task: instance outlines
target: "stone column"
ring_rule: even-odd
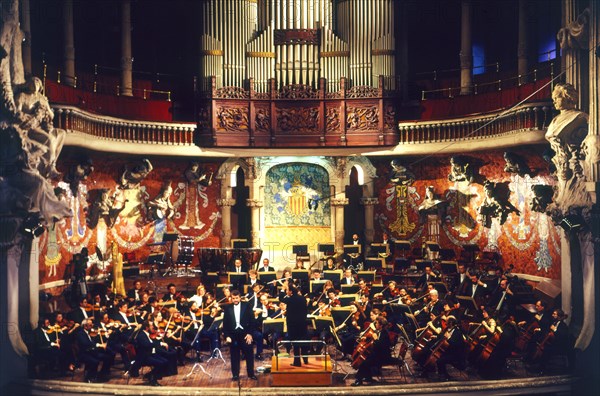
[[[229,248],[231,245],[232,230],[231,229],[231,207],[236,204],[235,199],[229,198],[223,198],[217,200],[217,205],[221,207],[222,230],[221,231],[221,248]]]
[[[344,206],[349,204],[348,198],[332,198],[330,201],[331,205],[335,212],[335,222],[334,226],[335,234],[335,248],[337,252],[343,252],[344,236]]]
[[[600,3],[592,1],[589,8],[590,12],[589,25],[589,43],[588,48],[595,49],[590,52],[589,73],[589,131],[584,143],[586,147],[586,159],[587,165],[585,170],[588,190],[592,193],[592,197],[596,205],[598,205],[597,195],[599,190],[597,185],[600,181],[600,141],[599,137],[600,133],[600,86],[598,77],[600,74]]]
[[[360,202],[365,208],[365,231],[364,229],[365,237],[365,246],[362,248],[365,249],[374,241],[374,206],[379,203],[378,198],[374,197],[362,197]]]
[[[263,201],[256,199],[247,199],[246,202],[247,206],[251,209],[251,247],[256,248],[260,248],[260,208],[263,207]]]
[[[529,41],[527,17],[527,0],[519,0],[518,9],[518,47],[517,49],[518,63],[519,86],[521,84],[527,83],[528,79],[529,59]]]
[[[571,84],[576,87],[579,94],[579,98],[578,102],[581,106],[581,110],[587,112],[587,108],[589,101],[588,87],[587,83],[588,79],[588,56],[587,51],[581,51],[580,48],[587,48],[587,42],[588,36],[587,32],[583,26],[587,22],[585,17],[581,18],[584,9],[580,6],[580,2],[576,0],[563,0],[562,5],[562,19],[561,24],[564,28],[559,30],[557,37],[559,41],[562,52],[561,61],[562,63],[561,68],[565,73],[565,82]],[[571,27],[577,27],[572,30]]]
[[[461,50],[459,55],[460,57],[461,81],[461,86],[460,95],[466,95],[471,94],[473,89],[472,77],[473,73],[472,39],[471,34],[471,16],[472,12],[470,0],[463,0],[461,3]]]
[[[132,65],[133,61],[131,43],[131,4],[130,0],[122,0],[121,5],[121,77],[120,94],[126,96],[132,96]]]
[[[22,46],[22,56],[24,71],[26,77],[32,75],[31,52],[31,35],[30,12],[30,0],[20,0],[21,8],[21,28],[24,36],[24,40]]]
[[[64,35],[63,60],[63,73],[62,80],[66,85],[75,86],[75,58],[74,35],[73,6],[73,0],[64,0],[63,7],[63,31]]]

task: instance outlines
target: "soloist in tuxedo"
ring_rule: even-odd
[[[252,308],[248,303],[242,303],[239,290],[233,290],[231,294],[232,300],[232,304],[225,307],[223,325],[223,332],[226,338],[226,343],[230,344],[231,366],[232,380],[238,380],[240,368],[240,353],[243,352],[245,356],[248,378],[253,379],[257,379],[254,373],[252,326],[252,319],[253,315]]]

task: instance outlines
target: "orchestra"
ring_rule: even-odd
[[[255,378],[254,363],[262,361],[267,349],[279,356],[279,342],[283,340],[287,353],[294,356],[293,365],[307,364],[309,355],[325,353],[318,340],[333,348],[356,370],[355,386],[373,382],[373,372],[389,359],[390,349],[397,342],[411,348],[411,358],[425,377],[436,371],[438,380],[449,380],[447,365],[463,370],[469,365],[483,377],[501,377],[510,356],[521,355],[528,366],[544,370],[552,356],[568,354],[571,347],[565,313],[557,308],[549,312],[547,302],[537,299],[532,312],[522,309],[516,293],[517,281],[506,272],[495,268],[488,271],[461,263],[456,266],[457,272],[443,275],[436,260],[425,266],[421,273],[379,271],[368,281],[351,268],[345,269],[339,277],[323,272],[338,269],[335,260],[330,257],[321,262],[322,268],[311,266],[309,280],[294,279],[294,272],[285,267],[279,278],[263,283],[258,276],[260,272],[274,272],[269,259],[265,257],[259,270],[251,268],[241,282],[220,285],[200,283],[194,286],[195,293],[180,292],[174,283],[167,284],[165,292],[158,299],[158,288],[144,288],[140,280],[136,278],[125,296],[113,295],[109,288],[84,296],[68,315],[67,321],[60,312],[42,321],[35,334],[35,358],[50,372],[64,373],[83,366],[86,382],[106,381],[117,357],[117,367],[132,378],[137,376],[142,365],[151,366],[151,371],[145,378],[148,384],[158,386],[160,378],[173,375],[190,359],[201,363],[203,346],[208,345],[209,357],[217,357],[222,347],[230,348],[232,379],[239,379],[240,357],[245,358],[248,378]],[[334,325],[318,328],[312,318],[330,318]],[[237,258],[230,269],[235,272],[249,269]],[[354,286],[353,293],[345,295],[342,285]],[[279,320],[283,320],[284,328],[270,325]],[[295,341],[315,341],[315,345],[295,343]]]

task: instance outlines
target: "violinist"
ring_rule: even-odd
[[[390,280],[386,289],[383,290],[381,294],[382,298],[382,304],[386,304],[396,299],[399,292],[396,281],[392,280]]]
[[[63,354],[61,351],[60,339],[58,337],[57,327],[50,324],[49,318],[45,318],[40,321],[38,328],[34,331],[34,346],[36,362],[43,365],[43,369],[45,369],[47,374],[54,370],[58,369],[61,365],[61,358],[63,358]]]
[[[359,278],[358,283],[359,289],[357,293],[360,297],[361,296],[364,294],[368,295],[370,294],[370,290],[369,287],[366,282],[363,278]]]
[[[136,338],[136,353],[137,353],[135,362],[132,366],[130,374],[133,378],[139,376],[139,369],[142,365],[152,367],[152,369],[148,376],[149,385],[154,386],[160,386],[157,380],[166,374],[167,368],[169,364],[168,360],[160,355],[157,348],[161,345],[166,348],[167,344],[163,341],[161,341],[151,338],[151,334],[155,334],[156,330],[153,323],[149,321],[145,321],[142,326],[142,331],[139,332]]]
[[[179,298],[181,294],[181,293],[176,290],[176,288],[175,284],[171,283],[167,285],[167,293],[165,293],[160,301],[164,303],[169,302],[179,302]],[[177,307],[179,311],[183,307]]]
[[[123,343],[130,341],[135,330],[139,328],[139,324],[135,315],[129,315],[128,303],[125,300],[117,304],[117,311],[112,314],[111,319],[123,326],[119,330],[119,334],[118,339]]]
[[[151,314],[154,312],[155,308],[152,302],[156,301],[156,297],[152,296],[152,301],[151,303],[151,298],[148,292],[144,291],[141,295],[141,299],[138,305],[137,304],[137,308],[141,313],[143,317],[147,317],[147,315]]]
[[[79,306],[73,309],[69,314],[69,319],[76,323],[81,323],[85,319],[93,317],[93,313],[92,306],[88,302],[87,298],[83,297],[80,301]]]
[[[58,336],[61,351],[64,355],[64,364],[67,370],[71,372],[74,371],[75,367],[76,358],[74,354],[73,344],[74,344],[75,331],[80,327],[80,323],[76,323],[65,319],[62,313],[58,311],[54,315],[53,323],[54,327],[57,331],[56,335]]]
[[[108,313],[103,313],[98,324],[97,332],[102,336],[102,340],[107,342],[106,351],[114,355],[120,354],[124,367],[125,372],[129,370],[131,361],[130,357],[124,342],[120,338],[117,330],[119,325],[110,319]]]
[[[456,318],[451,315],[447,317],[447,327],[441,339],[441,342],[446,342],[448,346],[444,346],[444,350],[437,359],[436,364],[439,378],[443,381],[448,381],[449,377],[446,368],[446,364],[451,364],[461,370],[465,369],[465,337],[461,330]]]
[[[407,305],[411,305],[413,300],[411,296],[410,296],[405,288],[400,288],[397,296],[399,299],[399,303]]]
[[[231,289],[229,285],[225,285],[222,289],[223,296],[221,300],[219,300],[220,304],[225,305],[231,304],[232,302],[232,300]]]
[[[375,320],[373,326],[374,330],[370,327],[359,341],[359,345],[370,351],[369,355],[359,364],[357,373],[355,375],[355,381],[351,386],[359,386],[366,382],[371,383],[375,382],[373,378],[373,370],[379,368],[391,360],[391,344],[389,335],[386,329],[388,324],[386,319],[382,316],[378,316]]]
[[[344,271],[344,275],[342,279],[341,280],[341,285],[351,285],[355,284],[355,280],[351,269],[347,269]]]
[[[369,294],[363,294],[359,295],[359,307],[365,319],[368,318],[373,308],[372,305],[371,301],[369,299]]]
[[[326,301],[330,308],[336,307],[341,305],[340,301],[337,297],[335,289],[331,288],[327,290],[327,297]]]
[[[260,304],[260,292],[263,287],[258,283],[256,283],[250,287],[253,289],[246,295],[248,296],[247,300],[250,304],[250,307],[253,309],[257,308]]]
[[[78,355],[79,361],[85,364],[85,368],[84,381],[90,382],[104,381],[108,379],[110,371],[114,361],[114,354],[106,350],[107,345],[106,340],[100,340],[98,336],[94,336],[91,331],[93,324],[92,319],[84,319],[79,330],[76,334],[76,342],[79,347],[79,353]],[[102,362],[102,368],[98,374],[98,369]]]
[[[356,340],[362,329],[365,320],[362,315],[357,303],[353,301],[350,305],[351,311],[347,318],[339,325],[335,327],[335,329],[341,342],[341,348],[347,361],[352,359],[350,358],[355,346]]]
[[[429,318],[431,313],[435,316],[439,315],[443,307],[441,302],[439,299],[439,294],[436,289],[432,289],[429,293],[429,302],[420,310],[415,311],[415,317],[417,317],[424,321],[423,319],[424,317]]]
[[[196,302],[196,303],[199,308],[203,308],[205,303],[206,289],[204,285],[203,284],[199,284],[196,290],[196,294],[190,297],[188,300],[189,303]]]

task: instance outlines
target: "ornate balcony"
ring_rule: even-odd
[[[275,80],[270,79],[268,92],[255,92],[253,80],[251,78],[248,90],[236,87],[225,87],[217,89],[214,76],[210,89],[199,97],[198,125],[199,145],[210,147],[339,147],[393,146],[399,143],[396,122],[396,101],[384,91],[384,79],[380,77],[378,88],[363,86],[346,89],[346,80],[341,78],[340,89],[334,92],[327,92],[325,79],[320,79],[318,91],[307,85],[289,85],[277,90]]]

